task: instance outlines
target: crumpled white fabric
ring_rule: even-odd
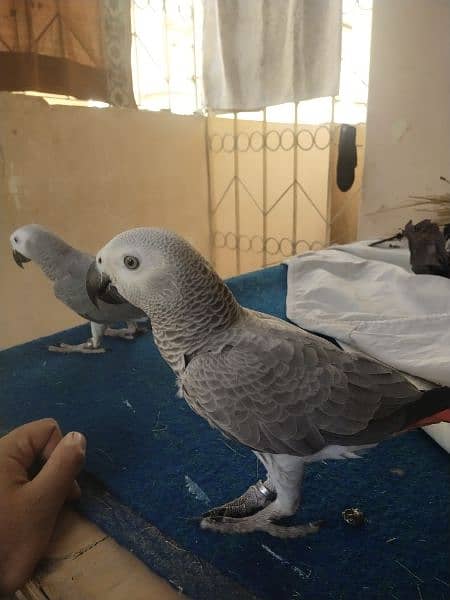
[[[286,310],[288,318],[301,327],[335,338],[344,349],[360,351],[419,380],[413,379],[418,388],[430,387],[424,381],[450,386],[450,279],[431,275],[415,275],[410,269],[408,248],[393,249],[371,248],[366,241],[342,246],[335,246],[322,251],[304,254],[288,260],[288,280]],[[424,428],[440,444],[450,453],[450,424],[441,423]]]
[[[450,386],[450,280],[432,275],[416,275],[409,270],[409,255],[407,249],[386,249],[368,248],[368,242],[337,246],[318,252],[298,256],[288,260],[287,317],[300,326],[330,336],[391,366],[406,373],[432,382]]]

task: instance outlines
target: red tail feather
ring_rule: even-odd
[[[424,426],[434,424],[441,422],[445,422],[450,423],[450,409],[445,409],[445,410],[438,412],[433,415],[421,419],[408,427],[408,429],[413,429]]]

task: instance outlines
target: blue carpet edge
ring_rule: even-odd
[[[179,591],[197,600],[257,600],[258,597],[233,580],[229,578],[211,564],[178,545],[175,541],[164,535],[160,530],[137,514],[128,507],[117,500],[99,480],[87,472],[83,472],[78,480],[82,488],[82,498],[73,506],[83,515],[93,521],[122,546],[134,554],[150,568],[166,580]]]

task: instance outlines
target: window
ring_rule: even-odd
[[[135,97],[138,107],[151,110],[168,110],[181,114],[190,114],[203,111],[203,99],[201,73],[202,0],[132,0],[131,14],[133,36],[132,61]],[[300,120],[305,123],[316,124],[333,121],[351,123],[365,122],[368,87],[372,9],[372,0],[343,0],[342,54],[341,77],[339,96],[334,99],[324,98],[301,102],[299,106]],[[290,123],[294,121],[294,107],[292,103],[267,108],[267,121]],[[262,113],[245,113],[245,119],[262,120]]]
[[[132,0],[131,5],[132,33],[133,38],[132,49],[132,64],[135,98],[139,107],[151,110],[168,110],[181,114],[191,114],[201,110],[203,103],[202,99],[201,66],[201,38],[202,4],[200,0]]]
[[[203,97],[201,48],[202,44],[202,0],[131,0],[132,42],[132,67],[135,98],[139,108],[156,111],[169,110],[178,114],[204,113]],[[339,123],[361,123],[366,122],[372,12],[372,0],[343,0],[342,60],[339,96],[335,98],[320,98],[299,103],[298,112],[299,120],[304,123],[317,124],[333,121]],[[290,123],[294,121],[295,108],[292,103],[267,108],[266,119],[272,122]],[[44,96],[49,103],[101,107],[109,106],[101,102],[78,100],[70,97],[34,92],[26,93]],[[262,112],[252,113],[247,112],[241,115],[249,120],[262,121]]]

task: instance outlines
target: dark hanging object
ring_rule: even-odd
[[[437,224],[427,219],[413,225],[411,220],[405,225],[404,234],[408,241],[410,252],[410,257],[411,267],[414,273],[419,274],[432,274],[450,278],[450,255],[445,248],[445,238]]]
[[[339,147],[338,151],[337,170],[337,187],[343,192],[348,191],[353,185],[355,177],[355,171],[357,164],[356,131],[355,126],[343,124],[340,129]]]

